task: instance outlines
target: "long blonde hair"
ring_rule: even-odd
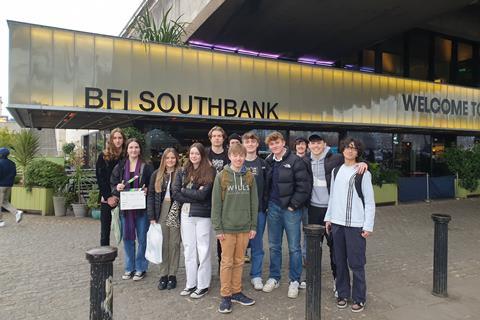
[[[161,161],[157,174],[155,182],[155,192],[160,193],[162,188],[164,177],[166,173],[166,158],[168,154],[173,153],[176,159],[176,163],[175,166],[174,171],[172,174],[172,179],[171,183],[173,183],[176,175],[176,171],[180,168],[180,158],[178,152],[173,148],[166,148],[163,153],[161,160]]]
[[[116,128],[111,131],[106,147],[103,151],[103,156],[106,161],[115,160],[116,160],[123,156],[124,153],[126,149],[126,137],[121,128]],[[121,134],[123,138],[123,142],[121,147],[120,150],[117,150],[114,145],[113,140],[115,133],[119,133]]]

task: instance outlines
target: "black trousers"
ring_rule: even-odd
[[[101,217],[100,215],[101,228],[100,245],[103,246],[109,246],[110,244],[110,239],[111,223],[112,217],[111,212],[112,208],[106,203],[101,203]]]
[[[308,224],[316,224],[320,225],[325,226],[324,220],[327,209],[326,207],[317,207],[310,205],[308,209]],[[329,248],[331,269],[334,280],[337,274],[336,272],[335,257],[333,247],[333,239],[332,234],[328,235],[325,233],[324,237],[325,237],[327,241],[327,245]],[[322,240],[323,243],[323,237]]]

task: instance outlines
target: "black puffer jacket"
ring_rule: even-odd
[[[186,174],[183,168],[178,171],[172,190],[172,198],[182,204],[186,203],[190,203],[190,208],[189,217],[198,217],[211,218],[211,203],[213,183],[213,178],[211,183],[204,185],[202,189],[200,189],[201,186],[195,183],[191,189],[185,188],[186,184],[185,177]],[[211,171],[212,177],[215,177],[216,173],[215,168],[211,167]]]
[[[286,209],[290,207],[296,210],[305,206],[310,198],[312,187],[312,177],[307,167],[307,162],[294,154],[288,148],[281,161],[282,163],[278,170],[279,170],[278,184],[279,196],[282,208]],[[266,191],[267,199],[269,198],[271,190],[273,167],[274,161],[272,153],[265,159],[268,164],[266,178]]]
[[[147,212],[149,220],[154,220],[158,222],[160,218],[162,204],[167,190],[168,183],[170,178],[169,175],[165,174],[164,177],[161,188],[161,192],[156,193],[155,188],[155,184],[158,172],[158,170],[153,172],[151,177],[147,195]],[[170,194],[172,198],[173,185],[171,182],[170,187]],[[177,174],[176,172],[172,172],[172,177]]]

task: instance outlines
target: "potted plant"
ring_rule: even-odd
[[[456,174],[455,189],[456,198],[465,198],[474,195],[480,195],[480,145],[478,144],[471,148],[463,149],[465,148],[456,147],[447,149],[445,153],[445,157],[449,170]]]
[[[87,207],[84,198],[81,193],[81,187],[83,182],[85,178],[85,175],[82,169],[84,162],[84,156],[83,151],[79,148],[73,155],[70,161],[70,163],[74,169],[74,173],[72,177],[73,179],[74,188],[76,197],[75,196],[75,201],[71,204],[75,217],[86,217],[87,213]]]
[[[95,187],[93,189],[89,191],[88,197],[87,206],[91,211],[91,214],[92,218],[96,219],[100,219],[100,213],[101,215],[100,208],[100,204],[99,202],[100,194],[99,190]]]
[[[66,203],[67,183],[68,178],[65,176],[63,180],[64,181],[59,181],[58,187],[56,189],[55,193],[53,197],[53,203],[55,216],[65,216],[67,207]]]
[[[372,182],[374,191],[375,203],[378,204],[397,204],[398,200],[398,191],[397,182],[399,174],[397,170],[390,169],[383,166],[377,163],[369,163],[369,170],[372,175]]]
[[[15,187],[12,196],[12,203],[17,207],[21,209],[41,211],[42,215],[53,215],[53,197],[54,189],[59,185],[64,185],[65,177],[64,167],[53,162],[43,159],[32,161],[26,168],[26,172],[24,176],[24,187]]]

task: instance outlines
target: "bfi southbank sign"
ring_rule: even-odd
[[[186,115],[192,114],[194,109],[197,110],[196,115],[233,117],[244,118],[267,119],[280,119],[276,111],[278,103],[252,101],[227,98],[226,99],[191,95],[185,96],[164,92],[157,95],[150,91],[142,91],[138,94],[141,102],[137,105],[139,109],[146,112],[157,111],[164,113],[178,113]],[[112,102],[120,102],[123,106],[123,110],[129,110],[129,90],[107,89],[104,95],[103,89],[86,87],[85,90],[85,108],[90,109],[100,109],[98,108],[112,109]]]
[[[15,22],[9,22],[10,35],[9,62],[9,109],[35,109],[71,112],[81,112],[136,115],[149,119],[154,116],[190,118],[193,124],[200,117],[224,121],[245,119],[263,122],[304,124],[337,125],[356,127],[418,128],[480,132],[480,89],[455,86],[319,66],[185,47],[151,43],[145,44],[140,41]],[[28,113],[14,112],[18,116],[28,117]]]

